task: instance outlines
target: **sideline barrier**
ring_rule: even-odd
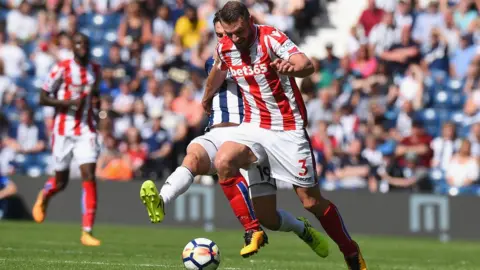
[[[410,236],[428,236],[438,238],[442,241],[457,239],[480,240],[480,216],[478,212],[480,197],[474,196],[450,197],[426,194],[399,193],[379,194],[371,194],[365,191],[339,191],[327,192],[323,191],[324,196],[336,203],[343,216],[346,225],[351,233],[375,235]],[[193,185],[186,194],[181,196],[173,203],[168,206],[164,225],[176,226],[204,227],[206,231],[218,228],[241,228],[219,186]],[[145,225],[150,224],[147,214],[139,199],[139,189],[142,182],[108,182],[98,181],[98,201],[97,222],[102,223]],[[47,219],[51,221],[68,222],[80,222],[81,218],[80,210],[81,181],[71,181],[65,190],[53,198],[49,207]],[[14,208],[9,211],[11,218],[29,218],[29,213],[39,190],[46,179],[42,177],[33,179],[27,177],[16,176],[12,177],[18,187],[19,196],[8,205]],[[302,207],[293,190],[278,190],[278,206],[299,216],[313,217]],[[155,224],[149,226],[163,226]],[[317,222],[316,227],[321,227]]]

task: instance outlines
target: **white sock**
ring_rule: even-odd
[[[305,226],[303,222],[297,219],[292,215],[288,212],[285,211],[281,209],[280,208],[277,212],[278,216],[279,216],[281,225],[280,226],[279,231],[288,232],[292,231],[299,236],[303,236],[305,228]]]
[[[162,187],[160,191],[160,195],[161,195],[165,204],[167,204],[171,201],[176,199],[180,195],[187,191],[190,186],[193,182],[194,177],[190,170],[185,167],[180,166],[168,177],[165,183]]]

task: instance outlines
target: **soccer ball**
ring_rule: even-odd
[[[196,238],[188,243],[185,247],[182,253],[183,262],[186,268],[190,270],[213,270],[217,269],[220,263],[220,252],[218,246],[212,241],[208,239],[204,238]]]

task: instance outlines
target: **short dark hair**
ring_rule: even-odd
[[[219,16],[221,21],[226,23],[229,24],[238,21],[238,19],[243,18],[241,19],[247,20],[250,18],[250,14],[247,7],[242,3],[238,1],[228,1],[219,12]]]
[[[218,22],[220,22],[220,18],[219,11],[217,11],[214,15],[213,21],[213,25],[214,25]]]

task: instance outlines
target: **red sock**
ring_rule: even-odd
[[[357,247],[351,238],[344,224],[340,214],[334,204],[330,202],[329,206],[322,217],[319,218],[322,226],[331,239],[335,241],[339,247],[344,256],[352,256],[358,252]]]
[[[43,196],[45,200],[47,200],[59,191],[56,181],[56,179],[55,177],[51,177],[45,182],[43,190]]]
[[[83,230],[87,232],[91,232],[94,222],[97,203],[97,199],[96,184],[94,181],[83,181],[82,186],[83,186],[82,199],[82,224]]]
[[[258,220],[255,216],[252,203],[250,199],[248,190],[248,186],[245,179],[240,175],[227,179],[220,183],[221,186],[225,195],[229,201],[232,209],[237,218],[244,227],[245,231],[254,230],[259,230],[260,226]]]

